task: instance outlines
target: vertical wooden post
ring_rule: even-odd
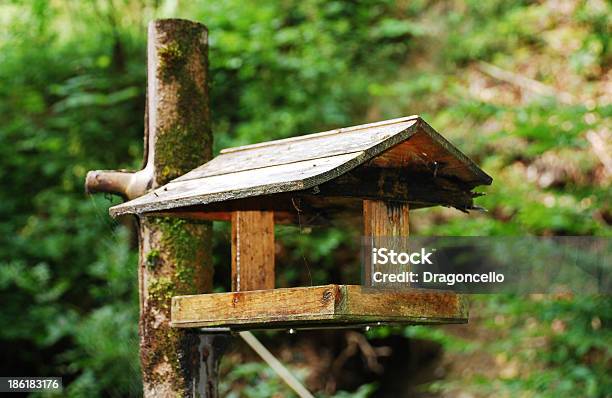
[[[234,211],[232,215],[232,291],[238,291],[268,289],[273,289],[275,284],[275,268],[274,215],[272,211]]]
[[[395,249],[396,251],[401,249],[401,238],[405,238],[409,236],[409,207],[408,203],[373,200],[363,200],[363,209],[364,235],[374,245],[384,244],[391,247],[387,247],[387,249]],[[365,268],[363,277],[365,284],[369,286],[372,282],[372,268]],[[363,264],[369,264],[368,260]],[[378,286],[384,286],[384,284],[378,284]],[[390,266],[387,270],[392,271]],[[393,271],[402,271],[398,269]],[[364,254],[369,256],[369,253]]]
[[[140,260],[139,265],[140,314],[139,328],[144,397],[217,397],[217,374],[224,338],[220,336],[204,336],[170,327],[170,304],[171,296],[211,292],[213,272],[211,257],[211,226],[209,222],[190,221],[160,217],[139,217]],[[148,27],[148,64],[147,109],[145,117],[145,167],[136,173],[105,171],[88,172],[86,191],[118,193],[129,199],[139,196],[170,181],[209,160],[212,155],[212,140],[209,109],[207,42],[208,35],[205,25],[184,20],[170,19],[154,21]]]
[[[409,205],[406,203],[381,201],[375,200],[363,200],[364,234],[367,237],[371,236],[378,237],[407,237],[409,234]]]

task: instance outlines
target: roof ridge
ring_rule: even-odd
[[[322,132],[286,138],[277,140],[269,141],[222,149],[219,154],[233,153],[252,149],[277,145],[290,142],[294,142],[311,139],[353,131],[374,127],[376,127],[400,123],[412,120],[419,119],[420,115],[412,115],[404,117],[371,123],[335,129]]]

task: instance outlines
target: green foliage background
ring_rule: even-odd
[[[209,27],[215,149],[418,113],[480,164],[496,181],[477,202],[490,213],[463,215],[442,208],[415,212],[413,230],[420,234],[469,235],[611,235],[610,179],[588,135],[597,134],[611,148],[611,5],[604,1],[363,1],[191,1],[90,1],[14,0],[0,3],[0,298],[1,374],[6,375],[64,375],[69,396],[136,396],[141,393],[138,368],[136,256],[128,225],[112,221],[107,215],[110,199],[83,195],[83,182],[87,169],[140,168],[145,78],[146,22],[154,18],[176,16],[201,21]],[[478,318],[495,339],[465,340],[428,327],[378,331],[437,341],[458,360],[476,350],[487,352],[511,367],[509,372],[456,374],[426,387],[441,394],[459,391],[498,396],[611,396],[612,305],[609,297],[502,297],[477,299]],[[298,261],[308,252],[312,274],[287,269],[279,276],[284,284],[328,280],[342,262],[330,254],[345,251],[356,232],[332,230],[312,233],[296,240],[286,233],[287,259]],[[266,396],[277,391],[289,394],[263,367],[251,363],[229,373],[228,380],[268,380],[244,390],[243,396]],[[495,79],[484,72],[482,61],[542,82],[552,88],[543,95],[523,86]],[[215,256],[220,268],[225,263],[227,244],[219,240]],[[359,393],[366,397],[374,387],[363,387]]]

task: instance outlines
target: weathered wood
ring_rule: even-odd
[[[306,189],[334,178],[365,161],[365,152],[356,152],[319,159],[303,161],[257,169],[184,181],[175,181],[152,193],[133,200],[124,204],[111,208],[111,215],[115,216],[128,213],[137,213],[164,210],[194,205],[211,203]]]
[[[433,291],[416,289],[398,292],[368,290],[360,286],[348,285],[327,285],[323,286],[289,288],[173,297],[172,305],[172,326],[179,328],[212,327],[229,327],[233,329],[270,329],[290,327],[309,328],[320,326],[346,326],[367,324],[372,322],[409,324],[416,323],[463,323],[467,321],[467,307],[462,296],[449,292]]]
[[[119,195],[128,200],[136,198],[144,194],[150,186],[153,177],[150,169],[144,169],[136,172],[117,170],[103,170],[89,171],[87,174],[85,188],[87,194],[100,193],[110,193]]]
[[[360,199],[336,197],[332,198],[320,196],[281,193],[273,195],[200,205],[159,212],[147,213],[151,215],[161,215],[186,219],[216,221],[231,221],[231,214],[235,211],[250,211],[257,210],[274,212],[274,224],[289,225],[316,226],[343,225],[358,225],[362,217],[362,204]]]
[[[439,205],[450,206],[463,210],[468,210],[474,208],[473,199],[479,195],[463,188],[455,182],[442,177],[433,179],[422,174],[408,175],[401,170],[360,166],[352,171],[348,172],[333,180],[308,190],[297,191],[293,193],[282,193],[172,209],[162,212],[153,212],[148,214],[199,220],[220,221],[231,221],[232,211],[261,210],[273,211],[275,224],[288,225],[317,226],[344,224],[356,224],[361,221],[363,209],[362,199],[387,200],[409,203],[411,209],[415,209]]]
[[[401,248],[403,240],[394,238],[407,238],[409,235],[409,206],[407,203],[380,201],[379,200],[363,200],[363,212],[364,234],[365,239],[370,239],[370,243],[372,247],[385,247],[390,250],[394,250],[397,252],[405,251]],[[372,286],[372,275],[374,271],[373,266],[369,261],[365,261],[363,271],[363,284],[366,286]],[[410,271],[409,267],[397,265],[387,265],[384,271],[391,272],[395,272]],[[380,288],[388,287],[392,288],[394,284],[377,283],[375,287]],[[370,247],[367,243],[365,247]]]
[[[444,147],[437,144],[429,135],[423,134],[415,134],[413,137],[391,148],[380,155],[375,157],[368,162],[369,167],[391,168],[396,169],[401,168],[405,171],[417,174],[419,173],[437,177],[454,177],[459,181],[463,181],[465,185],[470,185],[473,177],[463,164],[457,162],[454,156]]]
[[[265,289],[273,289],[275,282],[275,252],[274,229],[274,216],[272,211],[234,211],[232,215],[232,291],[239,291]]]
[[[320,171],[328,162],[308,161],[262,169],[256,171],[231,174],[240,178],[233,180],[226,175],[193,180],[169,183],[163,192],[159,192],[157,202],[145,204],[153,212],[159,206],[165,210],[180,209],[197,205],[201,206],[240,201],[255,198],[261,200],[268,196],[281,194],[293,190],[293,196],[304,196],[313,195],[333,197],[349,197],[379,199],[388,199],[407,202],[423,207],[439,205],[452,206],[461,209],[472,209],[473,199],[476,195],[470,191],[470,187],[458,181],[440,176],[433,177],[433,171],[427,174],[422,170],[407,170],[399,168],[383,168],[367,166],[360,166],[331,178],[326,175],[318,175],[308,179],[311,174]],[[285,172],[293,173],[293,166],[304,167],[305,180],[280,182],[286,176]],[[282,211],[282,203],[274,201],[278,206],[273,210]],[[132,201],[134,208],[141,205],[135,200]],[[184,197],[186,191],[196,196]],[[264,180],[266,185],[255,185]],[[204,190],[210,193],[200,195]],[[329,172],[340,172],[337,169]],[[254,189],[258,189],[256,197]],[[280,172],[275,174],[277,167]],[[233,190],[227,191],[233,185]],[[344,159],[348,155],[341,155]]]
[[[429,175],[415,172],[411,173],[402,169],[380,168],[365,166],[361,166],[333,180],[318,186],[316,190],[318,196],[337,197],[350,197],[375,200],[385,200],[408,203],[417,207],[425,207],[439,205],[450,206],[464,210],[473,209],[473,199],[480,195],[470,191],[469,187],[459,182],[442,177],[433,178]]]
[[[218,363],[222,350],[221,337],[203,336],[170,328],[170,302],[173,295],[204,293],[212,289],[211,224],[204,222],[155,216],[138,218],[139,236],[140,350],[144,397],[190,396],[216,397]],[[130,199],[163,185],[211,158],[212,142],[208,102],[207,67],[207,31],[204,25],[182,20],[161,20],[150,23],[148,34],[148,66],[147,111],[145,115],[145,167],[137,173],[107,171],[89,172],[86,183],[87,192],[115,192]]]
[[[369,152],[374,153],[382,151],[416,132],[417,116],[340,129],[251,145],[225,149],[213,160],[197,168],[178,179],[180,181],[195,179],[268,167],[285,165],[297,162],[319,159],[358,152]]]
[[[203,165],[150,194],[112,208],[110,212],[114,216],[127,213],[143,213],[272,194],[276,193],[307,190],[330,181],[363,164],[379,168],[405,168],[406,175],[416,172],[434,179],[439,177],[454,180],[468,191],[476,185],[490,184],[491,179],[470,160],[419,118],[411,118],[382,122],[374,126],[360,126],[286,140],[275,141],[227,150],[212,161]],[[435,200],[423,200],[423,203],[435,203]]]
[[[288,144],[301,143],[307,140],[325,138],[331,136],[337,136],[335,138],[340,134],[350,133],[358,131],[358,135],[364,136],[364,131],[369,132],[374,131],[374,135],[379,128],[385,129],[388,128],[394,129],[397,124],[407,123],[408,126],[412,126],[412,121],[420,119],[419,115],[411,115],[403,117],[347,127],[339,128],[321,132],[297,136],[276,140],[244,145],[242,146],[222,149],[220,153],[225,153],[236,152],[245,150],[249,150]],[[389,138],[383,136],[390,132],[382,129],[383,135],[382,139]]]
[[[405,203],[395,202],[388,202],[377,200],[363,200],[364,233],[365,237],[408,237],[409,233],[409,205]]]

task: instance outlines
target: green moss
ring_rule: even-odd
[[[160,48],[158,52],[159,57],[158,64],[158,72],[163,80],[179,74],[186,61],[185,52],[182,50],[180,45],[175,41],[173,41],[168,44]]]
[[[154,218],[151,220],[153,224],[161,233],[161,239],[160,246],[173,260],[173,264],[174,268],[173,277],[177,290],[183,294],[198,293],[199,289],[197,276],[202,267],[211,266],[211,264],[204,263],[209,259],[204,254],[205,237],[210,233],[207,223],[203,223],[188,221],[181,219],[180,218]]]
[[[204,49],[195,47],[201,45],[199,37],[202,33],[201,29],[197,26],[190,28],[186,28],[173,33],[174,40],[159,49],[159,62],[157,72],[158,78],[164,82],[174,84],[177,90],[177,113],[175,119],[160,127],[157,134],[155,145],[155,167],[158,172],[157,183],[163,184],[191,170],[211,158],[210,125],[208,104],[206,100],[207,92],[204,76],[198,76],[190,69],[195,64],[200,64],[205,71],[207,62]]]
[[[184,343],[182,340],[186,338],[180,331],[170,328],[169,325],[151,326],[157,322],[153,317],[148,317],[145,321],[149,325],[146,329],[150,332],[147,336],[147,341],[141,352],[141,357],[143,368],[153,370],[157,364],[164,362],[169,363],[174,369],[174,375],[182,375],[181,371],[180,350],[184,349]],[[144,372],[143,376],[147,382],[152,382],[156,384],[167,381],[159,378],[166,375],[161,376],[155,372],[152,371],[148,372]],[[185,387],[181,384],[185,379],[177,378],[173,378],[172,382],[176,391]]]
[[[168,308],[170,304],[171,299],[174,295],[175,291],[175,285],[172,280],[168,277],[162,276],[163,277],[153,278],[149,283],[148,290],[149,294],[149,298],[153,300],[158,303],[164,308]]]
[[[180,330],[175,329],[165,326],[156,328],[151,328],[152,332],[151,341],[154,343],[143,354],[142,358],[147,369],[154,369],[155,365],[161,362],[165,362],[172,366],[174,375],[183,375],[180,377],[171,379],[175,391],[178,391],[178,397],[189,396],[191,391],[186,391],[186,381],[193,379],[192,372],[196,369],[193,365],[193,361],[197,359],[197,353],[192,349],[199,344],[199,340],[198,335]],[[150,382],[157,383],[167,382],[166,375],[160,375],[155,372],[145,372],[143,376]],[[185,353],[190,353],[186,357]]]
[[[187,172],[200,165],[211,157],[211,147],[209,129],[209,111],[202,104],[206,103],[203,98],[205,94],[186,73],[181,73],[179,78],[178,105],[178,112],[177,119],[169,126],[163,127],[158,133],[155,148],[155,168],[159,170],[158,183],[163,184]]]
[[[175,78],[181,75],[182,69],[186,63],[188,57],[197,47],[202,45],[200,38],[204,31],[202,25],[195,24],[191,25],[177,24],[170,30],[166,29],[166,34],[173,39],[163,46],[158,51],[159,59],[157,72],[159,77],[163,79]]]
[[[198,121],[189,122],[186,117],[183,117],[181,122],[172,127],[160,132],[156,142],[156,151],[155,162],[156,170],[159,170],[157,178],[159,184],[164,184],[188,172],[204,163],[202,155],[206,153],[211,144],[208,141],[208,136],[201,128],[202,124]]]
[[[169,363],[173,368],[172,375],[187,375],[172,380],[176,392],[186,388],[183,381],[193,379],[188,373],[193,371],[193,358],[190,354],[185,357],[185,353],[191,353],[198,343],[197,336],[172,328],[166,323],[159,324],[155,314],[162,312],[169,318],[171,299],[176,295],[196,293],[202,291],[201,285],[202,281],[212,282],[212,268],[204,271],[203,267],[210,267],[205,240],[211,232],[208,222],[187,221],[182,219],[163,217],[148,217],[145,221],[158,239],[156,247],[146,256],[147,262],[157,263],[153,269],[149,267],[148,300],[149,310],[145,312],[145,329],[147,330],[145,347],[142,351],[143,369],[154,369],[158,363]],[[154,372],[145,373],[145,377],[152,383],[162,382]]]
[[[153,278],[149,288],[150,296],[157,300],[166,300],[168,305],[172,296],[176,291],[180,294],[189,294],[198,292],[198,282],[196,278],[197,270],[205,266],[203,253],[204,238],[209,232],[204,223],[195,223],[176,218],[159,217],[151,219],[152,227],[157,228],[161,234],[159,248],[151,251],[147,257],[147,264],[151,258],[159,261],[161,254],[160,250],[166,254],[167,258],[172,259],[171,265],[173,268],[171,277],[166,274]]]
[[[157,249],[153,249],[147,254],[146,259],[146,265],[148,269],[152,270],[156,268],[159,263],[160,259],[160,251]]]
[[[211,234],[210,224],[163,217],[145,217],[144,222],[154,248],[145,256],[148,295],[143,319],[143,343],[141,355],[145,379],[154,384],[170,381],[180,397],[188,395],[186,382],[193,379],[194,363],[198,354],[193,349],[199,342],[197,335],[171,328],[168,322],[160,322],[160,312],[169,320],[171,299],[177,295],[199,293],[209,288],[212,283],[212,267],[210,263],[210,248],[205,246]],[[158,21],[164,25],[164,35],[158,51],[158,65],[156,74],[168,97],[170,105],[157,110],[162,113],[155,137],[155,158],[156,184],[162,185],[200,165],[211,157],[210,125],[205,78],[197,69],[200,63],[206,73],[206,52],[202,45],[201,36],[204,32],[201,25],[193,23],[175,23],[171,21]],[[173,367],[170,373],[171,380],[167,380],[168,375],[155,373],[155,368],[163,362]],[[171,104],[176,99],[176,106]]]

